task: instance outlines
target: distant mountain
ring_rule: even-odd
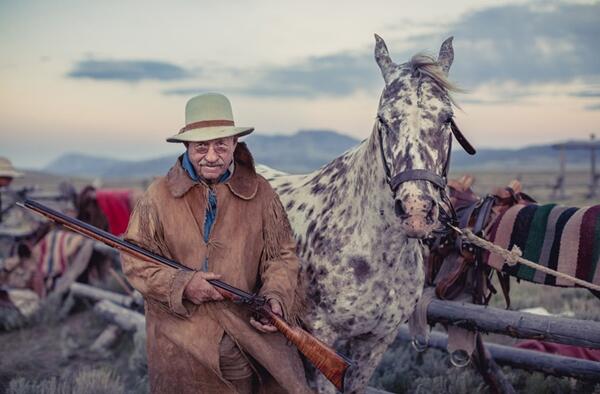
[[[359,143],[356,139],[331,131],[325,131],[305,130],[289,136],[264,136],[256,134],[252,134],[245,138],[250,150],[254,156],[256,162],[273,168],[292,173],[303,173],[312,171],[320,167]]]
[[[358,140],[332,131],[318,130],[305,130],[289,136],[269,136],[254,134],[244,138],[250,149],[257,163],[266,165],[286,172],[297,173],[309,172],[320,167],[350,148],[358,144]],[[110,178],[136,178],[149,177],[165,174],[175,161],[177,156],[167,156],[149,160],[137,161],[118,160],[75,153],[68,153],[55,160],[45,167],[45,171],[59,175]]]
[[[292,173],[300,173],[309,172],[320,167],[360,142],[356,139],[331,131],[306,130],[287,136],[269,136],[253,134],[245,138],[257,163],[267,165],[276,169]],[[149,160],[137,161],[118,160],[73,153],[69,153],[58,158],[46,167],[45,171],[59,175],[110,178],[142,178],[165,174],[175,161],[177,156],[167,156]],[[519,149],[478,149],[476,156],[469,156],[456,144],[452,154],[451,169],[472,170],[525,169],[534,171],[545,170],[559,170],[559,152],[548,145],[531,146]],[[566,155],[568,169],[579,169],[589,167],[589,153],[581,151],[568,151]]]
[[[67,153],[54,160],[44,168],[44,171],[59,175],[70,175],[68,176],[78,175],[90,177],[102,177],[109,172],[111,168],[117,167],[122,165],[126,165],[130,162],[127,161],[107,158],[76,153]]]
[[[458,144],[454,144],[457,150],[452,152],[451,164],[452,168],[486,170],[509,169],[524,169],[536,171],[543,170],[559,170],[559,151],[553,148],[551,144],[530,146],[518,149],[491,149],[487,148],[478,150],[476,156],[471,156],[462,150]],[[565,153],[567,169],[574,169],[589,168],[590,158],[589,151],[575,150],[570,150]]]

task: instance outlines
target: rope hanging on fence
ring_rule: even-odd
[[[522,264],[545,273],[571,281],[579,286],[598,291],[600,291],[600,286],[594,284],[555,270],[546,267],[521,257],[521,252],[519,248],[514,246],[512,250],[507,250],[476,235],[469,229],[460,229],[454,226],[449,225],[451,228],[473,244],[490,252],[498,254],[503,257],[506,263],[511,266],[517,263]]]

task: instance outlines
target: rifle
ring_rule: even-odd
[[[345,373],[352,364],[351,360],[340,354],[326,344],[299,327],[292,327],[283,319],[272,312],[265,298],[249,293],[216,279],[210,279],[209,283],[217,288],[224,298],[234,302],[244,304],[258,314],[266,318],[307,358],[338,390],[343,391]],[[23,203],[16,203],[21,207],[29,209],[48,218],[54,222],[85,236],[101,242],[124,253],[149,262],[162,264],[172,268],[188,271],[193,270],[178,262],[153,253],[139,246],[124,240],[89,224],[63,214],[27,198]]]

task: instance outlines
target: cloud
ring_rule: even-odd
[[[508,81],[518,86],[522,94],[512,97],[513,100],[536,94],[535,85],[547,83],[566,83],[575,79],[586,80],[600,77],[600,60],[598,38],[600,34],[600,3],[594,4],[535,3],[529,4],[498,6],[478,10],[464,15],[454,22],[432,33],[416,35],[400,41],[389,40],[387,44],[393,59],[399,63],[408,61],[412,55],[427,49],[432,53],[436,53],[442,41],[449,36],[454,35],[455,61],[449,76],[460,86],[469,90],[485,85],[502,84]],[[286,66],[272,67],[256,70],[237,69],[238,80],[230,91],[255,96],[296,97],[311,98],[317,96],[347,96],[359,90],[377,90],[384,86],[374,59],[372,46],[352,53],[346,52],[311,58]],[[186,87],[165,91],[166,94],[189,94]],[[496,97],[506,101],[508,97]],[[399,31],[404,26],[396,26]],[[403,48],[400,52],[393,48]]]
[[[340,96],[349,95],[358,90],[372,87],[378,82],[382,86],[382,81],[371,57],[360,56],[346,53],[341,53],[328,56],[314,57],[292,67],[270,69],[265,71],[258,80],[241,89],[240,93],[258,96],[282,96],[311,97],[319,95]]]
[[[379,80],[380,87],[384,84],[379,74],[377,67],[371,57],[361,56],[345,53],[341,53],[328,56],[310,58],[301,62],[288,67],[268,67],[256,70],[241,69],[237,70],[229,70],[231,76],[238,76],[237,81],[235,77],[228,78],[228,87],[218,86],[201,88],[193,87],[174,88],[163,90],[163,94],[170,95],[187,95],[214,90],[253,96],[298,97],[308,98],[325,95],[332,96],[343,96],[351,94],[356,90],[372,88]]]
[[[536,5],[514,5],[494,7],[474,12],[467,15],[452,26],[449,33],[455,36],[456,61],[453,71],[454,78],[473,86],[486,82],[511,80],[526,84],[553,82],[566,82],[578,78],[592,77],[600,75],[600,59],[597,55],[599,47],[597,38],[600,34],[600,4],[565,4],[555,3],[547,7]]]
[[[197,87],[199,88],[190,87],[188,88],[180,88],[166,89],[162,91],[163,94],[168,95],[174,95],[191,96],[211,91],[215,90],[217,89],[211,88],[205,88]]]
[[[576,92],[571,94],[571,96],[583,98],[595,98],[600,97],[600,91],[596,91],[586,90],[584,91]]]
[[[584,106],[583,108],[588,111],[600,111],[600,103],[594,102],[596,99],[600,98],[600,90],[597,90],[593,88],[576,92],[570,94],[570,96],[585,100],[583,102],[591,103]]]
[[[600,103],[596,104],[593,104],[585,106],[584,108],[589,111],[600,111]]]
[[[137,82],[143,80],[152,80],[167,81],[183,79],[192,76],[191,72],[176,65],[165,62],[148,60],[85,60],[77,63],[72,70],[66,75],[71,78],[87,78],[97,80],[106,81]]]
[[[460,100],[460,104],[467,104],[486,105],[490,105],[509,104],[514,102],[515,100],[512,98],[505,97],[501,97],[489,99],[478,98],[474,98],[468,97],[470,98],[465,98]]]

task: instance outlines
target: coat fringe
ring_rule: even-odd
[[[278,196],[276,194],[269,204],[265,220],[264,243],[263,261],[276,260],[281,258],[281,245],[287,242],[294,242],[293,232],[284,208]],[[303,317],[307,309],[305,280],[302,280],[301,270],[299,270],[297,277],[297,282],[294,291],[293,300],[290,300],[289,305],[282,305],[284,315],[288,322],[293,325],[301,325]]]
[[[145,198],[141,198],[134,209],[140,213],[137,216],[140,222],[138,227],[143,230],[140,232],[141,238],[141,243],[145,248],[154,253],[170,258],[170,254],[168,248],[164,243],[163,231],[156,210],[153,206],[152,202]]]

